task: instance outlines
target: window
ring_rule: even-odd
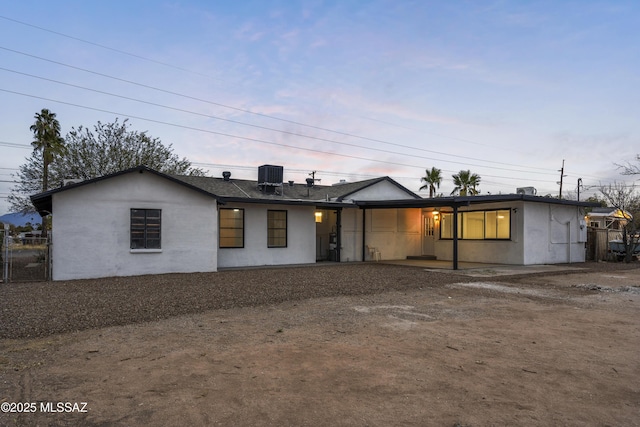
[[[268,234],[268,247],[272,248],[277,247],[287,247],[287,211],[281,210],[267,210]]]
[[[157,209],[131,209],[130,214],[130,249],[161,249],[161,210]]]
[[[510,210],[498,210],[494,211],[485,211],[485,239],[510,239]]]
[[[510,239],[510,209],[503,210],[479,211],[458,212],[458,226],[457,235],[459,239],[478,240],[501,240]],[[440,239],[453,239],[453,213],[442,213],[440,232]]]
[[[453,213],[441,213],[440,235],[441,233],[440,239],[453,239]]]
[[[219,248],[244,248],[244,209],[239,209],[221,208],[219,211]]]
[[[462,232],[462,239],[483,239],[484,237],[485,211],[478,211],[476,212],[466,212],[462,213],[461,218]]]

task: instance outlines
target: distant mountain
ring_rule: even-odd
[[[18,213],[10,213],[0,216],[0,223],[7,223],[11,224],[15,226],[24,226],[28,221],[34,225],[41,223],[42,220],[39,214],[35,212],[26,214]]]

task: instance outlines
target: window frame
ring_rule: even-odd
[[[458,240],[507,241],[511,240],[512,231],[511,220],[511,208],[498,208],[494,209],[472,210],[468,211],[458,212],[458,226],[457,235]],[[453,212],[441,212],[440,240],[453,240]],[[482,237],[468,237],[470,232],[464,229],[466,223],[468,227],[469,220],[475,216],[476,223],[479,220],[478,213],[483,213],[482,218]],[[508,237],[497,237],[500,235],[499,212],[503,212],[508,213],[508,218],[504,219],[508,222]],[[495,213],[495,225],[492,229],[496,237],[487,237],[488,226],[487,223],[487,213]]]
[[[241,249],[245,247],[245,212],[244,208],[219,208],[218,214],[218,240],[220,249]],[[225,226],[223,228],[223,222],[222,213],[227,211],[238,212],[242,212],[241,220],[241,224],[239,227]],[[223,232],[223,230],[240,230],[241,236],[241,245],[235,245],[223,244],[223,239],[238,239],[238,236],[226,236],[227,232]]]
[[[288,210],[267,210],[267,248],[286,248],[288,245]],[[275,226],[271,221],[277,221],[281,222],[283,218],[271,218],[271,214],[284,214],[284,226]],[[278,240],[282,239],[282,236],[275,236],[273,233],[284,230],[284,244],[280,243],[276,244],[275,245],[274,240]]]
[[[130,251],[160,251],[162,248],[162,209],[152,208],[130,208]],[[145,214],[142,216],[138,215],[141,212]],[[157,221],[157,224],[152,223],[151,221]],[[142,236],[137,236],[142,232]],[[138,220],[142,217],[142,221]],[[157,216],[152,214],[157,213]]]

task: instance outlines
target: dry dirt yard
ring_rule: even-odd
[[[0,425],[7,426],[413,426],[640,426],[640,264],[574,264],[565,272],[503,276],[487,273],[476,277],[417,268],[375,264],[358,264],[223,272],[197,275],[169,275],[83,281],[0,285],[0,403]]]

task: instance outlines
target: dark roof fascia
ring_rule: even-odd
[[[406,192],[416,199],[421,199],[421,197],[389,177],[385,176],[373,180],[364,185],[353,190],[340,196],[335,200],[341,201],[352,194],[356,193],[371,186],[375,185],[383,181],[386,181],[394,185],[402,190]]]
[[[362,208],[408,208],[458,206],[468,206],[474,204],[520,201],[555,204],[582,207],[590,207],[599,206],[599,203],[589,202],[583,202],[545,197],[517,194],[507,194],[503,195],[488,195],[447,197],[435,198],[424,198],[420,200],[398,200],[376,201],[355,201],[355,204]]]
[[[348,207],[357,208],[356,204],[326,201],[310,200],[288,199],[276,199],[254,198],[232,197],[219,197],[218,201],[222,204],[230,204],[234,203],[247,204],[273,204],[299,206],[312,206],[322,208],[343,208]]]
[[[52,205],[52,196],[54,194],[80,187],[134,172],[142,173],[147,172],[152,173],[158,176],[166,179],[213,198],[218,199],[220,198],[214,194],[168,175],[143,165],[135,167],[99,177],[64,186],[34,195],[30,197],[32,202],[41,216],[45,216],[51,213]]]

